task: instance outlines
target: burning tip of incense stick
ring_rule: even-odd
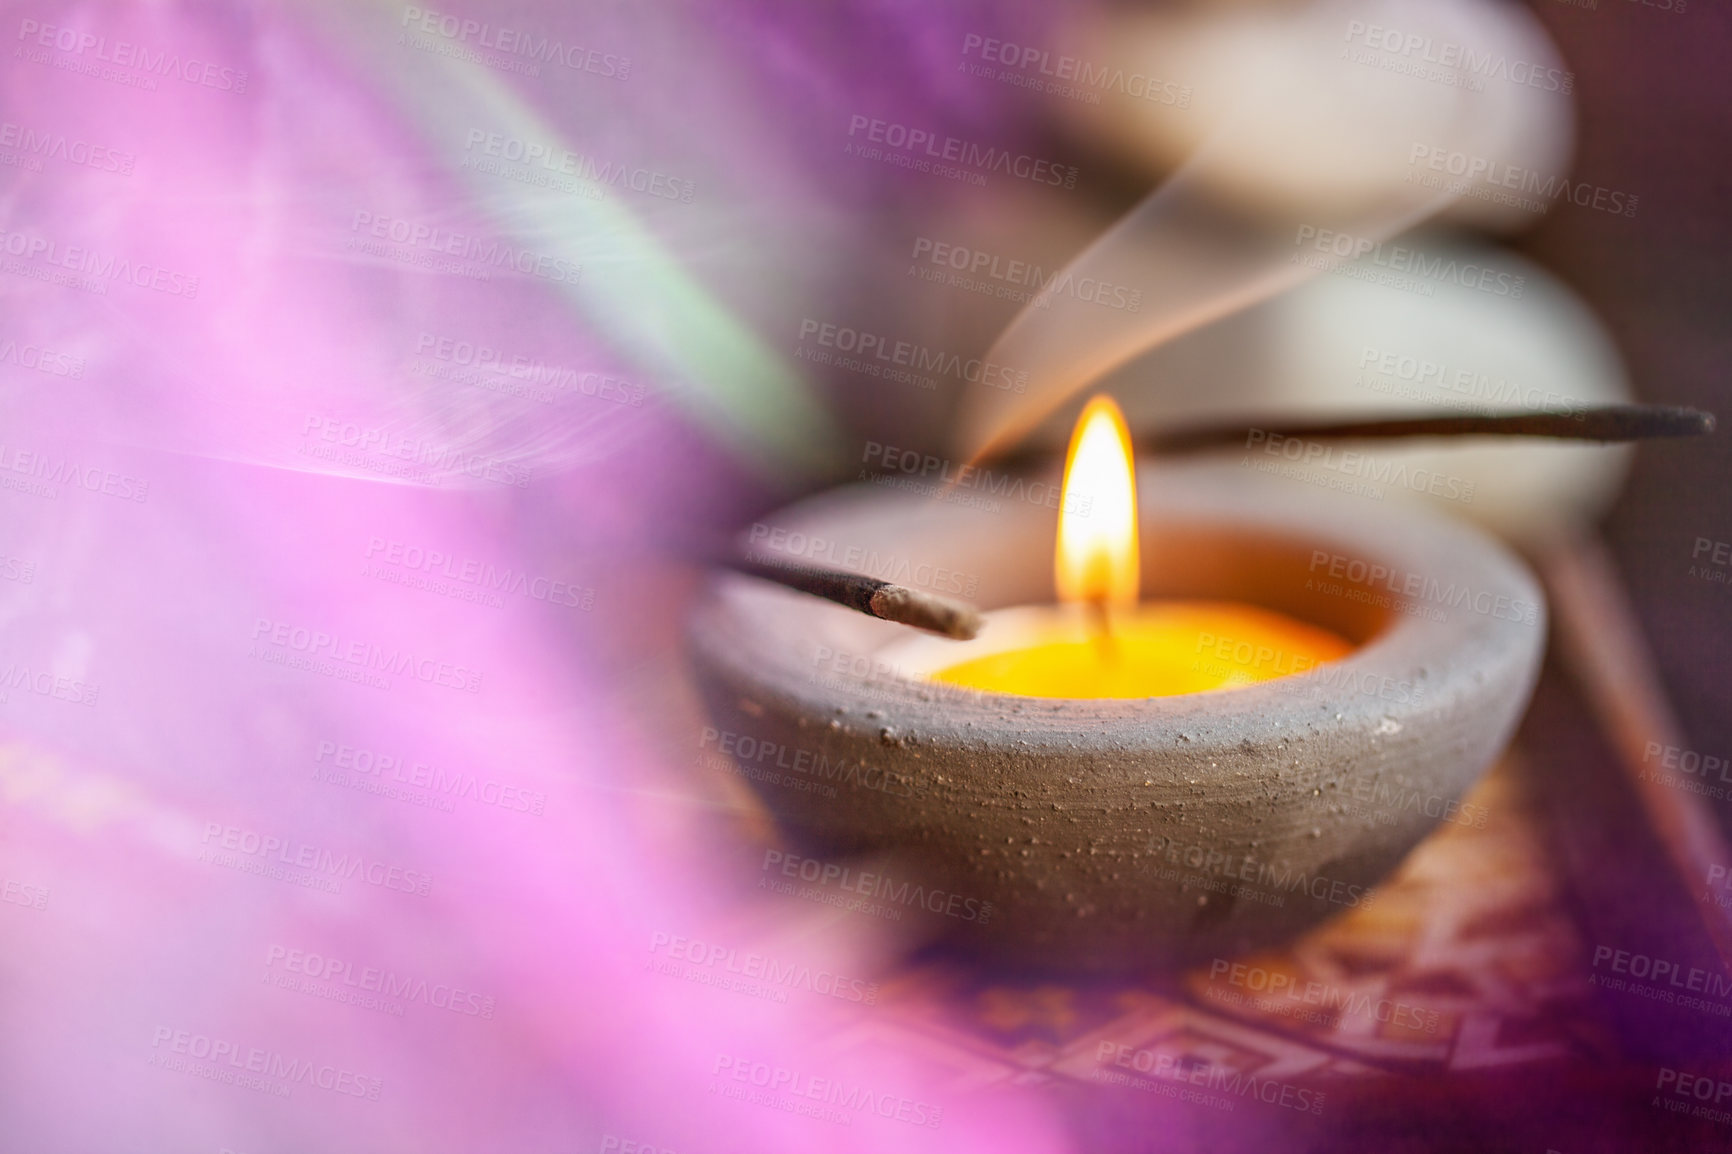
[[[768,561],[758,558],[728,557],[723,562],[733,570],[823,598],[880,619],[917,628],[958,640],[970,640],[977,635],[981,626],[980,612],[969,604],[846,571]]]
[[[873,616],[926,630],[957,640],[971,640],[978,634],[981,626],[980,613],[973,606],[897,585],[886,584],[871,596],[870,611]]]

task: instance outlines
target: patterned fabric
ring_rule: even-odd
[[[916,966],[884,983],[880,1014],[849,1031],[853,1045],[887,1042],[915,1046],[954,1074],[953,1092],[1006,1083],[1065,1081],[1117,1085],[1157,1093],[1190,1090],[1224,1104],[1250,1095],[1298,1109],[1350,1079],[1421,1075],[1583,1059],[1612,1053],[1610,1034],[1590,996],[1583,940],[1560,904],[1559,882],[1543,849],[1535,817],[1525,808],[1512,755],[1490,773],[1467,798],[1485,815],[1483,825],[1445,824],[1415,850],[1370,908],[1350,910],[1281,950],[1213,963],[1182,974],[1101,988],[1056,983],[976,984],[962,969],[941,963]]]

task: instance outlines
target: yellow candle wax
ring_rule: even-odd
[[[1059,698],[1146,698],[1229,688],[1305,671],[1350,652],[1352,645],[1334,633],[1270,610],[1233,602],[1174,601],[1142,605],[1111,613],[1109,631],[1102,632],[1097,616],[1080,612],[1081,607],[1055,607],[1031,621],[1026,610],[1020,614],[1018,645],[948,666],[928,674],[933,680],[984,691]]]
[[[1110,397],[1098,396],[1088,401],[1078,418],[1067,456],[1054,559],[1054,584],[1062,605],[1027,606],[990,614],[968,657],[927,673],[932,680],[982,691],[1060,698],[1148,698],[1229,688],[1302,672],[1348,653],[1353,646],[1334,633],[1270,610],[1236,602],[1178,601],[1138,604],[1141,567],[1133,445],[1122,413]]]

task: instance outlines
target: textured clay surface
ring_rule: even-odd
[[[1005,968],[1120,973],[1233,955],[1283,940],[1333,914],[1376,901],[1375,885],[1444,817],[1505,744],[1529,696],[1547,629],[1541,591],[1520,562],[1484,534],[1456,522],[1307,491],[1227,466],[1141,468],[1144,598],[1204,597],[1257,603],[1338,631],[1359,648],[1313,672],[1230,690],[1136,701],[1064,701],[982,693],[925,682],[891,660],[908,631],[751,578],[718,573],[690,621],[692,661],[718,730],[743,736],[760,761],[771,749],[784,774],[832,782],[836,796],[771,784],[756,787],[795,852],[834,868],[817,882],[843,898],[897,905],[927,937]],[[790,552],[884,576],[887,566],[954,585],[959,574],[983,609],[1050,601],[1054,510],[1005,500],[995,512],[863,487],[829,493],[770,518]]]

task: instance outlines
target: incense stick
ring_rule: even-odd
[[[1216,423],[1155,433],[1134,434],[1135,448],[1142,453],[1173,455],[1268,446],[1271,440],[1352,440],[1487,437],[1531,437],[1606,443],[1699,436],[1712,433],[1717,425],[1713,414],[1687,407],[1635,404],[1590,407],[1568,412],[1537,410],[1494,412],[1371,415],[1357,418],[1307,421],[1267,419],[1255,424]],[[1026,445],[991,458],[1001,468],[1032,466],[1050,458],[1049,451]]]
[[[1254,425],[1213,425],[1140,437],[1137,448],[1161,454],[1170,454],[1260,445],[1273,437],[1316,440],[1494,436],[1516,436],[1588,441],[1605,443],[1706,435],[1716,428],[1713,414],[1685,407],[1640,404],[1600,406],[1565,412],[1540,410],[1369,417],[1343,420],[1283,422]]]
[[[981,626],[980,612],[971,605],[874,578],[839,570],[728,556],[721,562],[732,570],[823,598],[879,619],[904,624],[957,640],[969,640],[976,636]]]
[[[1552,601],[1562,655],[1582,688],[1685,892],[1694,897],[1713,868],[1724,865],[1732,853],[1709,807],[1700,795],[1670,788],[1645,765],[1650,742],[1687,749],[1688,743],[1667,697],[1651,651],[1613,561],[1598,536],[1586,531],[1557,539],[1539,551],[1537,562]],[[1698,901],[1694,905],[1723,964],[1732,971],[1732,914],[1712,903]]]
[[[1707,435],[1715,430],[1714,414],[1685,407],[1635,404],[1600,406],[1563,413],[1545,410],[1389,416],[1327,421],[1267,422],[1258,425],[1220,424],[1142,436],[1137,439],[1137,449],[1166,456],[1267,444],[1272,439],[1325,440],[1447,438],[1478,436],[1520,436],[1607,443]],[[980,614],[972,605],[845,571],[727,556],[720,562],[732,569],[837,603],[874,617],[962,640],[974,638],[980,627]],[[1027,448],[1012,458],[1033,455]]]

